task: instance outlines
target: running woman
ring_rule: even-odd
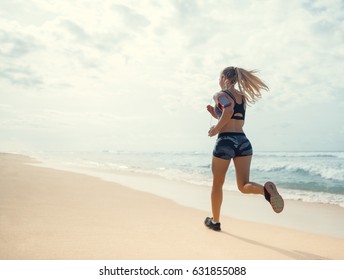
[[[269,90],[268,86],[256,75],[257,71],[248,71],[244,69],[230,66],[226,68],[220,73],[219,84],[222,90],[214,95],[215,107],[208,105],[207,109],[212,116],[218,120],[217,124],[211,127],[207,134],[211,137],[219,134],[213,152],[212,165],[213,183],[211,192],[212,218],[207,217],[204,222],[207,227],[216,231],[221,231],[220,217],[220,213],[223,196],[223,185],[225,181],[225,176],[232,159],[235,167],[237,186],[240,191],[245,194],[257,194],[264,195],[266,200],[271,204],[273,210],[277,213],[281,213],[284,207],[284,202],[274,183],[270,182],[266,182],[264,186],[250,181],[250,166],[253,153],[251,144],[243,130],[245,120],[246,104],[249,103],[254,104],[261,96],[261,90]],[[237,85],[238,90],[234,87]]]

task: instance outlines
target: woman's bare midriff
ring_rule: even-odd
[[[220,133],[227,132],[243,132],[244,120],[239,120],[231,119],[228,123],[224,125],[220,131]]]

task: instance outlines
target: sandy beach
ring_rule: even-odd
[[[119,184],[91,176],[32,165],[35,161],[26,156],[10,154],[0,154],[0,259],[5,260],[61,260],[104,260],[109,259],[134,260],[164,260],[168,259],[191,260],[199,259],[280,260],[288,259],[299,260],[329,259],[344,260],[344,238],[329,234],[321,234],[307,230],[297,230],[292,227],[294,215],[284,215],[284,219],[289,219],[289,223],[286,227],[258,222],[253,222],[226,216],[222,217],[222,232],[214,232],[204,227],[203,221],[209,212],[179,204],[170,199],[127,187],[123,182]],[[312,215],[313,207],[324,213],[331,211],[342,218],[343,208],[324,205],[308,206],[305,202],[303,208]],[[287,206],[293,208],[295,204],[291,203]]]

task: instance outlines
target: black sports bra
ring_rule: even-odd
[[[232,116],[231,119],[240,120],[245,120],[245,100],[243,96],[242,99],[242,103],[237,103],[235,98],[232,93],[228,90],[221,90],[224,92],[231,98],[234,100],[234,111]],[[222,114],[222,110],[220,109],[218,105],[215,106],[215,111],[216,115],[220,118]]]

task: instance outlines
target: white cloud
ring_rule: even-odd
[[[200,150],[210,144],[207,134],[209,119],[205,107],[214,92],[218,91],[218,74],[225,66],[233,65],[251,69],[259,69],[262,79],[267,82],[271,90],[259,103],[249,109],[246,129],[261,149],[269,149],[262,131],[270,131],[276,137],[272,149],[302,149],[309,144],[318,149],[320,143],[315,133],[336,135],[344,141],[343,128],[341,122],[344,105],[341,86],[344,30],[342,1],[217,1],[107,1],[73,1],[32,0],[28,1],[2,1],[0,5],[0,59],[5,62],[0,64],[1,102],[10,106],[16,113],[2,112],[6,117],[0,129],[7,129],[1,134],[13,135],[25,127],[29,130],[55,130],[53,141],[58,148],[60,139],[57,134],[73,127],[76,137],[69,144],[75,148],[81,138],[93,130],[99,136],[82,143],[91,149],[98,146],[98,140],[104,145],[110,145],[114,141],[124,149],[127,145],[134,148],[139,133],[142,141],[138,149],[148,147],[154,139],[163,137],[167,144],[184,143],[197,136],[205,138],[195,142]],[[299,133],[308,129],[313,131],[300,147],[298,141]],[[335,140],[334,149],[342,149]],[[28,137],[28,141],[34,142],[35,137]],[[120,140],[122,135],[126,135],[127,140]],[[102,148],[117,149],[111,146]],[[330,115],[331,125],[327,121]]]

